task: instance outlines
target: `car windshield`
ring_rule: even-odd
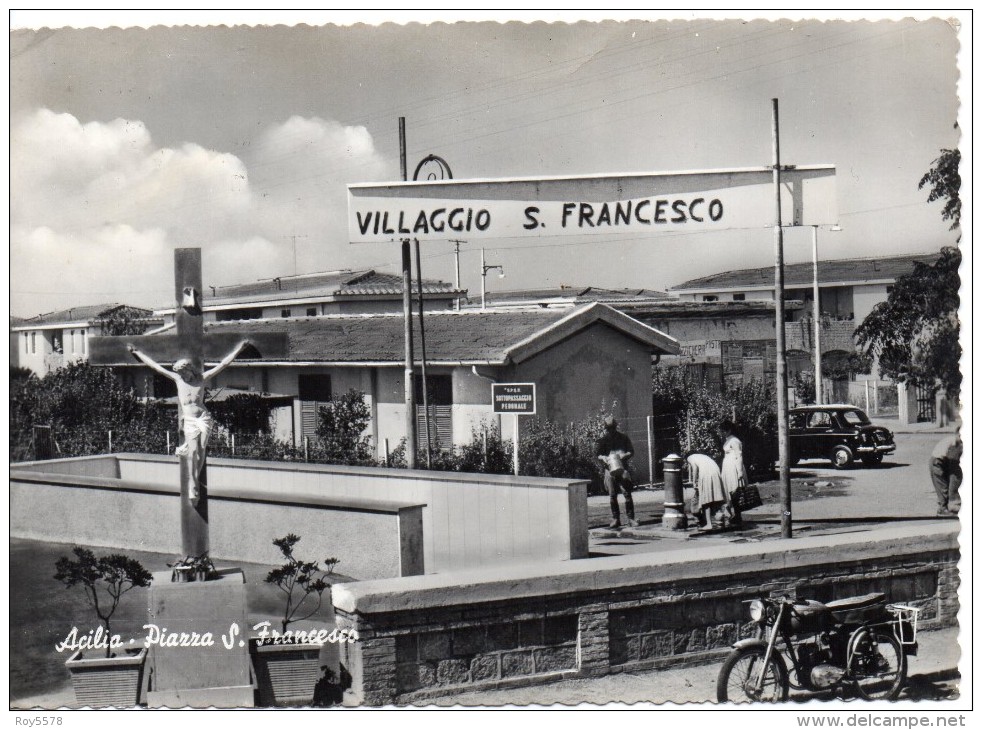
[[[868,425],[870,422],[865,413],[859,410],[851,410],[842,412],[842,416],[847,423],[851,425]]]

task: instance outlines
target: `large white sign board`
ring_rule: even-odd
[[[435,181],[380,184],[353,184],[348,186],[349,242],[354,243],[381,242],[403,239],[444,240],[465,234],[469,239],[531,237],[571,234],[598,234],[605,235],[763,228],[774,224],[773,171],[767,167],[726,170],[570,177]],[[781,172],[783,225],[835,225],[838,221],[834,165],[800,166]]]

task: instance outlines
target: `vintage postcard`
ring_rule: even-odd
[[[958,725],[971,705],[971,128],[970,12],[481,12],[10,12],[10,706],[26,724],[61,724],[65,715],[27,712],[86,708],[631,708],[728,713],[726,720],[809,723]]]

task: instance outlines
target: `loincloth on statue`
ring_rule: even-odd
[[[205,411],[197,417],[184,416],[183,422],[184,442],[176,448],[175,453],[179,456],[187,456],[190,452],[190,447],[191,443],[196,442],[200,443],[202,449],[206,447],[214,426],[214,420],[209,411]]]

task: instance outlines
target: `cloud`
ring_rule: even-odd
[[[257,196],[256,217],[263,232],[272,237],[305,236],[329,243],[346,242],[347,198],[345,183],[395,178],[394,165],[375,150],[373,138],[364,127],[346,127],[335,121],[295,116],[269,130],[259,139],[255,150],[250,156],[250,184]]]
[[[243,157],[208,149],[190,142],[173,148],[157,147],[147,126],[137,119],[82,123],[72,115],[41,109],[15,120],[11,129],[11,291],[13,312],[27,315],[69,306],[115,300],[152,306],[169,303],[173,248],[199,245],[203,250],[206,283],[230,284],[292,272],[292,235],[303,235],[307,248],[325,259],[320,263],[313,254],[301,261],[301,270],[338,266],[326,252],[345,241],[346,182],[392,178],[393,164],[378,153],[368,130],[325,119],[293,117],[266,130]]]

